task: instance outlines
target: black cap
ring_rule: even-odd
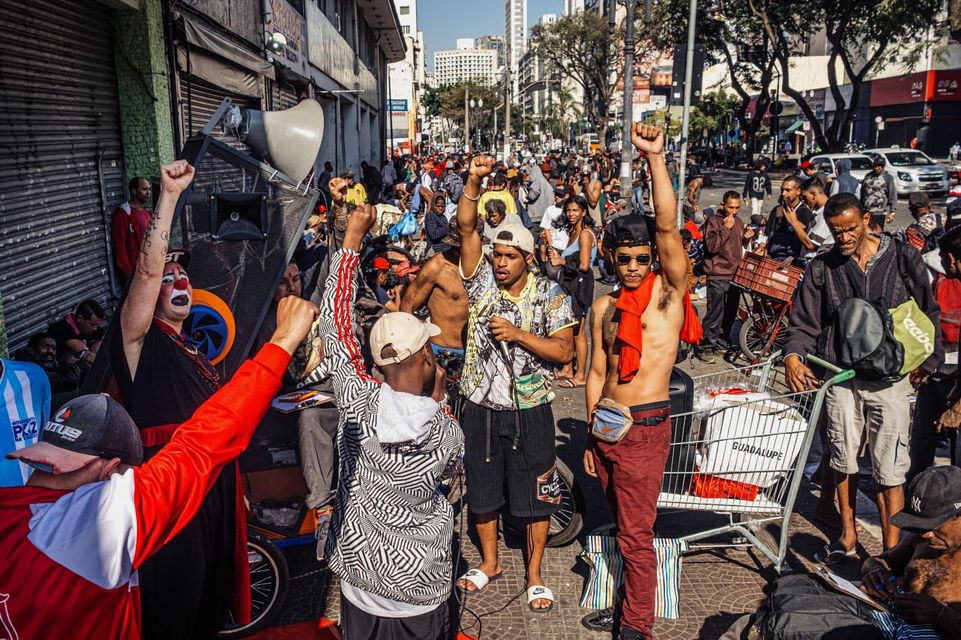
[[[185,249],[171,249],[165,256],[165,264],[170,263],[176,263],[181,265],[185,270],[188,266],[190,261],[190,253]]]
[[[122,406],[105,394],[91,394],[77,397],[62,406],[44,427],[39,442],[14,452],[8,453],[6,458],[17,459],[47,473],[69,473],[82,467],[94,458],[118,459],[127,465],[138,466],[143,463],[143,447],[138,428]]]
[[[568,188],[565,186],[558,186],[554,187],[554,197],[566,197],[568,194]]]
[[[947,465],[929,468],[917,475],[910,484],[907,492],[905,508],[891,517],[891,524],[907,531],[922,534],[937,529],[945,523],[961,515],[961,468]]]
[[[604,232],[603,247],[608,253],[618,247],[652,246],[655,231],[653,218],[642,214],[629,214],[616,218],[610,222]]]
[[[887,163],[883,156],[876,156],[873,160],[873,166],[883,166]]]

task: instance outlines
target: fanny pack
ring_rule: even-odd
[[[593,419],[591,431],[592,435],[599,440],[608,443],[617,443],[625,437],[634,423],[630,408],[611,399],[603,398],[596,405],[592,414]]]

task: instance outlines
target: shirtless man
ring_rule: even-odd
[[[676,223],[676,200],[665,160],[663,131],[658,127],[635,123],[632,132],[633,145],[646,155],[650,168],[656,220],[634,215],[617,220],[611,256],[622,289],[598,298],[592,306],[590,324],[594,348],[585,391],[592,437],[583,458],[586,474],[600,479],[619,526],[618,543],[625,562],[625,595],[618,638],[629,640],[652,638],[657,563],[653,547],[653,526],[656,515],[656,505],[671,437],[669,383],[680,336],[698,341],[700,330],[687,295],[687,258]],[[607,442],[617,431],[629,429],[618,442]],[[650,270],[655,249],[661,270]]]
[[[440,242],[450,247],[447,251],[434,256],[425,263],[401,300],[400,312],[412,313],[426,304],[433,324],[441,328],[441,333],[430,340],[436,360],[446,371],[449,390],[458,386],[465,353],[465,333],[468,317],[467,294],[459,272],[460,252],[460,235],[455,218],[450,224],[448,235]],[[483,221],[478,218],[479,225],[482,229]]]
[[[899,543],[878,556],[867,559],[862,566],[862,590],[878,600],[891,604],[894,611],[911,624],[930,624],[944,640],[958,640],[961,636],[961,506],[961,469],[953,466],[938,466],[922,471],[910,484],[905,508],[891,518],[891,522],[907,533]]]

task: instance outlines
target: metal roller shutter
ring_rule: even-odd
[[[271,83],[271,110],[276,111],[286,110],[295,106],[299,103],[298,95],[294,87],[286,82],[275,81]]]
[[[95,299],[108,309],[115,304],[110,285],[108,212],[124,200],[121,132],[109,9],[90,0],[35,0],[31,2],[0,1],[0,291],[11,348],[22,345],[30,334],[41,330],[85,299]]]
[[[183,130],[186,134],[185,138],[195,134],[207,123],[225,97],[229,97],[235,105],[255,109],[261,109],[260,100],[249,96],[233,93],[221,88],[212,86],[203,81],[183,73],[180,78],[180,111]],[[223,137],[219,126],[214,132],[215,137],[242,148],[243,145],[234,139]]]

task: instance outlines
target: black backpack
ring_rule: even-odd
[[[777,580],[772,591],[757,613],[755,626],[763,640],[883,640],[884,636],[879,628],[874,625],[870,607],[852,597],[829,590],[813,575],[787,575]]]
[[[895,337],[891,312],[880,302],[854,297],[842,301],[832,318],[833,336],[837,365],[843,368],[855,370],[860,378],[879,380],[900,378],[900,370],[904,361],[904,347]],[[899,273],[910,296],[908,269],[900,241],[893,239]],[[826,280],[824,259],[815,258],[811,264],[811,273],[815,286],[822,290]]]

